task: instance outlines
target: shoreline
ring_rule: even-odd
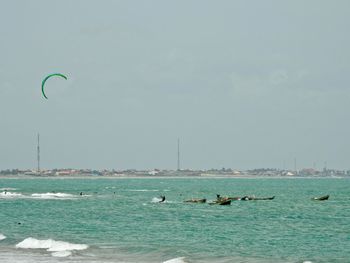
[[[173,176],[168,175],[166,176],[142,175],[131,175],[109,176],[99,176],[83,175],[61,176],[35,176],[17,175],[13,176],[7,175],[3,175],[5,176],[0,176],[0,179],[87,179],[91,180],[98,179],[96,180],[103,179],[350,179],[350,177],[331,176],[325,177],[317,176],[319,177],[313,176],[305,176],[301,177],[293,176],[268,176],[244,175],[239,176],[223,175],[211,175],[189,176],[184,176],[179,175]]]

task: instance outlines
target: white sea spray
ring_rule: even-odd
[[[51,239],[44,240],[40,240],[30,237],[25,239],[21,242],[16,245],[16,248],[29,249],[45,249],[49,252],[53,252],[51,256],[58,257],[65,257],[70,256],[73,250],[84,250],[88,248],[88,245],[84,244],[75,244],[63,241],[58,241]]]

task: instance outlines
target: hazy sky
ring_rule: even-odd
[[[0,12],[0,168],[36,168],[36,133],[41,132],[42,168],[68,167],[85,168],[138,168],[176,168],[177,138],[181,140],[181,168],[230,168],[242,169],[264,167],[293,168],[296,156],[298,168],[315,166],[320,169],[327,160],[328,167],[350,169],[350,89],[350,1],[293,0],[287,1],[245,1],[164,0],[134,1],[34,1],[2,0]],[[70,80],[51,79],[47,82],[46,93],[49,99],[44,99],[41,94],[41,81],[48,74],[57,72],[65,73]]]

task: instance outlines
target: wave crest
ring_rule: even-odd
[[[60,252],[76,250],[84,250],[88,248],[88,245],[84,244],[75,244],[67,242],[61,241],[56,241],[52,239],[43,240],[39,240],[31,237],[25,239],[21,242],[17,244],[16,243],[16,248],[31,249],[45,249],[50,252]],[[63,256],[61,255],[64,253],[59,253],[55,256],[59,255]]]
[[[35,198],[45,199],[49,199],[70,198],[74,198],[74,195],[65,193],[33,193],[31,196]]]
[[[22,197],[22,194],[13,192],[3,191],[4,192],[0,192],[0,198],[11,198]]]
[[[177,257],[179,258],[175,258],[162,262],[165,263],[186,263],[186,261],[184,261],[185,257]]]

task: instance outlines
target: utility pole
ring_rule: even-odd
[[[180,171],[180,140],[178,137],[177,144],[177,170]]]
[[[40,135],[38,132],[37,137],[37,172],[40,173]]]

